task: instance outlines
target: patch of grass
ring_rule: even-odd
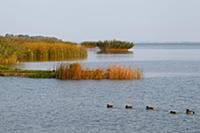
[[[11,69],[6,67],[6,69],[4,69],[4,68],[1,64],[0,69],[0,76],[14,76],[23,77],[38,78],[55,78],[56,76],[56,75],[55,71],[41,70],[25,70],[15,69]]]
[[[3,70],[9,70],[9,68],[3,65],[0,65],[0,71]]]
[[[35,73],[28,76],[28,77],[33,78],[55,78],[56,76],[54,72],[50,72],[52,73]]]

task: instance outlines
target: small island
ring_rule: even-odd
[[[129,52],[128,50],[134,47],[134,44],[132,42],[122,41],[116,40],[112,40],[110,41],[99,41],[97,44],[97,45],[100,49],[101,50],[100,53],[129,53]]]
[[[107,40],[105,41],[96,41],[98,42],[90,41],[86,41],[81,43],[81,47],[82,46],[86,48],[95,48],[97,47],[101,50],[97,53],[110,54],[110,53],[113,54],[119,54],[124,53],[122,54],[128,53],[132,53],[129,51],[128,50],[134,47],[134,43],[126,41],[114,40]]]
[[[80,45],[86,48],[95,48],[97,47],[101,50],[97,53],[110,54],[120,54],[133,53],[128,50],[134,47],[134,43],[132,42],[125,41],[115,40],[107,40],[105,41],[96,41],[98,42],[92,41],[86,41],[81,43]]]

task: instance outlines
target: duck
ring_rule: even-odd
[[[132,105],[125,105],[125,109],[133,109]]]
[[[146,106],[146,110],[152,110],[153,112],[154,108],[155,107]]]
[[[191,109],[186,109],[186,114],[189,115],[194,115],[195,113],[196,112],[189,110]]]
[[[107,108],[113,108],[113,105],[111,104],[107,104]]]
[[[177,114],[177,112],[175,111],[170,111],[170,114]]]

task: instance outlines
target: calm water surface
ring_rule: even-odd
[[[75,133],[128,133],[132,132],[141,133],[157,132],[159,133],[176,132],[191,133],[200,132],[200,52],[200,45],[194,44],[187,45],[185,44],[153,44],[149,45],[145,44],[138,44],[134,50],[134,54],[108,55],[97,55],[95,50],[90,50],[88,60],[78,61],[89,67],[105,67],[111,64],[121,64],[142,68],[144,75],[144,79],[137,81],[109,81],[105,80],[99,81],[63,81],[51,79],[36,79],[7,77],[0,77],[0,132],[5,133],[60,133],[64,132]],[[60,62],[38,62],[34,63],[25,63],[15,66],[26,69],[54,69]],[[193,116],[188,116],[184,114],[186,108],[190,108],[197,113]],[[148,112],[144,109],[147,104],[155,107],[156,111],[152,112]],[[134,109],[129,111],[124,109],[124,104],[132,104]],[[114,103],[115,109],[106,109],[106,103]],[[179,113],[176,115],[170,115],[168,112],[173,109]]]

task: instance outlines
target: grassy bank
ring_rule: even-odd
[[[8,77],[9,76],[24,77],[37,78],[55,78],[56,73],[55,71],[41,70],[25,70],[15,69],[11,69],[7,67],[0,65],[0,76],[4,76]]]
[[[79,46],[75,43],[69,42],[65,42],[61,40],[44,38],[40,37],[30,37],[10,36],[6,36],[4,37],[0,37],[0,64],[14,64],[18,62],[25,61],[57,61],[71,59],[82,59],[87,58],[87,52],[84,48]]]

